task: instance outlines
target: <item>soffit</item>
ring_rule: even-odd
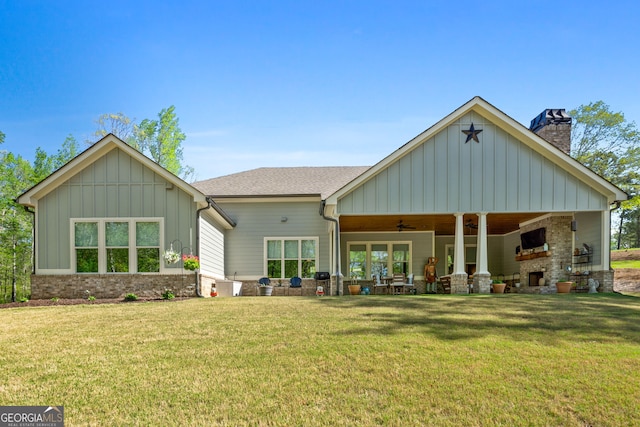
[[[404,229],[403,232],[434,231],[436,235],[454,235],[456,217],[452,214],[437,214],[435,215],[344,215],[339,218],[341,232],[386,232],[393,231],[398,232],[397,224],[401,221],[406,226],[416,227],[413,229]],[[499,213],[487,215],[487,233],[493,235],[504,235],[519,230],[521,223],[540,217],[547,213]],[[464,224],[478,225],[478,216],[474,214],[466,214],[463,219]],[[477,228],[464,226],[464,235],[477,235]]]

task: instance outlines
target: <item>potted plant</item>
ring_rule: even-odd
[[[556,284],[557,293],[570,293],[573,283],[574,282],[568,281],[558,281]]]
[[[570,293],[572,286],[573,286],[573,282],[568,280],[561,280],[556,283],[556,287],[557,293]],[[571,273],[572,269],[570,265],[565,266],[566,275],[569,276]]]
[[[349,291],[350,295],[359,295],[361,292],[361,285],[357,283],[357,277],[352,277],[351,282],[348,286]]]
[[[184,269],[193,271],[199,268],[200,264],[199,263],[199,259],[197,256],[193,255],[183,255],[182,259],[183,261],[183,265]]]
[[[497,280],[493,280],[492,285],[493,293],[504,293],[506,286],[506,282],[505,284],[502,280],[496,279]]]
[[[258,282],[258,295],[263,296],[271,296],[273,291],[273,287],[270,283],[270,279],[266,277],[262,277]]]

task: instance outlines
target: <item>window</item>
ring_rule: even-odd
[[[362,244],[360,245],[350,245],[349,252],[349,274],[350,278],[365,279],[367,278],[367,250],[366,245]]]
[[[317,265],[318,241],[318,237],[312,238],[289,238],[283,239],[265,238],[266,268],[266,275],[271,278],[290,278],[296,276],[303,278],[312,278],[315,274]]]
[[[404,273],[406,277],[409,273],[409,244],[393,244],[393,273]]]
[[[111,273],[124,272],[129,272],[129,222],[105,222],[106,256],[107,272]]]
[[[136,251],[138,272],[160,272],[160,224],[157,222],[136,222]]]
[[[382,277],[389,276],[394,273],[403,273],[407,275],[411,273],[411,250],[412,246],[411,242],[348,242],[349,270],[350,277],[354,277],[361,279],[369,278],[376,274]]]
[[[160,241],[161,219],[151,221],[147,219],[143,220],[127,219],[118,218],[113,220],[105,219],[91,221],[83,220],[72,220],[74,233],[75,271],[79,273],[109,273],[160,272]]]
[[[76,262],[76,272],[98,272],[98,224],[95,222],[83,222],[81,223],[76,223],[74,227]]]
[[[379,275],[382,277],[388,276],[388,270],[389,272],[388,263],[389,258],[388,253],[387,244],[386,243],[382,244],[372,244],[370,252],[371,260],[371,274]]]

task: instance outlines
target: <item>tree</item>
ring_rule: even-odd
[[[19,289],[23,297],[28,297],[28,288],[32,262],[32,224],[33,216],[15,202],[16,197],[32,185],[33,170],[28,161],[11,153],[0,153],[0,270],[3,287],[0,299],[5,300],[7,283],[11,283],[11,301],[16,301]]]
[[[143,151],[139,145],[136,133],[136,127],[135,122],[121,112],[117,113],[107,113],[100,115],[96,121],[98,128],[93,134],[100,139],[110,133],[114,135],[139,151]],[[93,144],[93,142],[89,142],[89,144]]]
[[[137,150],[150,157],[161,166],[186,180],[192,178],[195,174],[193,168],[182,164],[182,142],[187,138],[179,126],[179,120],[176,115],[174,105],[162,110],[158,115],[158,120],[143,119],[138,125],[122,113],[107,113],[100,116],[96,121],[99,126],[94,135],[101,138],[110,132]]]
[[[616,238],[618,250],[627,240],[624,235],[625,230],[629,231],[629,227],[625,227],[625,219],[637,217],[640,207],[640,187],[640,134],[634,122],[627,122],[622,112],[612,112],[607,104],[602,101],[597,101],[586,105],[582,105],[568,113],[574,118],[574,124],[572,128],[571,155],[580,162],[619,187],[629,195],[629,199],[621,204],[619,215],[620,221]]]
[[[61,147],[56,154],[48,155],[41,147],[37,147],[33,165],[33,181],[36,183],[42,180],[65,164],[79,154],[79,146],[75,138],[70,133],[66,138]]]
[[[179,126],[179,120],[176,115],[174,105],[162,110],[158,115],[158,120],[154,120],[144,119],[136,128],[136,137],[139,145],[143,151],[148,151],[152,159],[167,170],[184,179],[187,179],[193,175],[194,171],[190,166],[182,165],[183,154],[182,143],[187,137],[181,130]]]

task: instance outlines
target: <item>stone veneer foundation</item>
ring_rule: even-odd
[[[129,293],[133,293],[142,298],[161,298],[163,292],[169,288],[177,297],[196,297],[196,272],[187,274],[172,275],[114,274],[105,275],[93,274],[59,275],[31,275],[31,299],[46,299],[55,298],[70,299],[85,298],[92,296],[99,299],[108,298],[122,298]]]

